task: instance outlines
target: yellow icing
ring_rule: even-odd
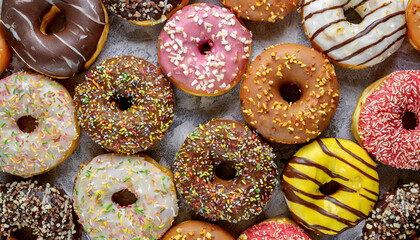
[[[291,167],[308,176],[324,184],[333,180],[343,185],[356,191],[357,192],[351,192],[339,190],[329,196],[344,204],[361,212],[367,216],[374,206],[378,198],[379,188],[379,180],[377,171],[358,160],[342,149],[340,147],[334,138],[322,139],[322,141],[331,152],[353,165],[353,167],[337,158],[329,156],[323,152],[319,144],[315,141],[301,148],[294,156],[308,159],[321,165],[324,166],[334,173],[350,180],[347,181],[336,177],[331,177],[322,170],[313,166],[308,166],[292,162],[286,167]],[[289,207],[293,214],[304,221],[303,225],[307,227],[313,225],[319,225],[335,231],[317,229],[312,229],[324,234],[335,234],[351,226],[345,224],[336,220],[332,217],[325,216],[316,210],[295,202],[288,201]],[[294,193],[300,198],[316,205],[328,212],[345,219],[351,221],[353,225],[357,224],[361,219],[353,213],[324,198],[320,199],[314,199],[301,193],[295,191]],[[283,181],[288,183],[303,192],[319,196],[325,195],[320,192],[318,185],[312,181],[295,177],[291,178],[283,175]],[[376,166],[374,162],[369,156],[366,151],[356,144],[348,140],[338,139],[344,148],[349,150],[372,166]],[[373,178],[371,179],[355,168],[358,168]],[[359,194],[361,194],[375,201],[369,200]],[[370,193],[364,189],[367,189],[377,194]]]

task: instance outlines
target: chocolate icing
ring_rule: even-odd
[[[363,239],[375,240],[386,239],[390,240],[405,239],[416,239],[417,235],[416,231],[420,228],[419,220],[420,221],[419,193],[420,189],[418,183],[410,183],[387,193],[386,193],[378,203],[375,210],[372,211],[363,228]]]
[[[90,60],[96,51],[98,43],[106,26],[106,14],[100,1],[98,0],[72,0],[71,2],[62,0],[29,0],[25,1],[5,0],[3,2],[1,19],[3,23],[6,37],[10,45],[19,56],[32,68],[39,72],[55,77],[64,78],[71,77],[84,70],[86,62]],[[57,6],[66,18],[66,25],[63,31],[49,35],[45,35],[40,31],[43,16],[50,10],[52,6]]]
[[[128,20],[133,21],[158,21],[162,18],[166,19],[168,15],[170,15],[173,10],[182,4],[183,0],[143,0],[139,1],[133,0],[124,1],[116,0],[103,0],[109,10],[115,13],[121,17]]]

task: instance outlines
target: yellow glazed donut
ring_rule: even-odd
[[[78,125],[72,98],[65,88],[61,85],[42,75],[21,72],[12,75],[0,81],[0,170],[16,175],[27,177],[40,174],[53,168],[70,156],[77,146],[79,141],[80,129]]]
[[[300,149],[291,159],[284,169],[282,177],[282,186],[288,206],[295,221],[318,234],[325,234],[334,235],[354,226],[363,219],[367,217],[378,199],[379,189],[379,180],[375,163],[363,149],[355,143],[348,140],[329,138],[321,140],[318,139]]]
[[[82,166],[76,178],[73,194],[73,205],[81,223],[88,234],[96,239],[116,239],[120,240],[137,239],[146,240],[159,239],[170,227],[178,211],[176,191],[173,182],[173,176],[170,170],[160,165],[147,155],[136,155],[130,156],[114,154],[105,154],[96,157],[90,162]]]

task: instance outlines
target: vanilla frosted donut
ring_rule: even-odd
[[[59,84],[42,75],[21,72],[12,75],[0,81],[0,140],[0,170],[16,175],[24,177],[29,177],[33,175],[40,174],[53,168],[64,160],[74,151],[78,144],[80,129],[78,125],[72,98],[65,88]]]
[[[398,0],[304,0],[302,7],[303,26],[306,34],[314,47],[320,50],[338,64],[344,67],[355,68],[362,68],[371,66],[381,62],[398,50],[402,43],[406,32],[405,10],[404,1]],[[361,24],[353,24],[347,21],[344,12],[349,9],[353,9],[359,14],[362,19]]]
[[[251,34],[232,12],[227,9],[210,4],[205,3],[201,3],[187,6],[176,12],[168,21],[165,25],[159,37],[158,48],[158,59],[162,70],[172,83],[187,93],[199,96],[213,96],[222,94],[228,91],[238,83],[246,69],[251,53]]]
[[[158,239],[170,228],[174,218],[178,212],[176,192],[172,180],[173,176],[169,169],[161,166],[155,161],[146,155],[137,155],[129,156],[114,154],[106,154],[95,157],[91,162],[83,165],[76,178],[73,194],[73,203],[80,222],[88,234],[94,238],[109,239]]]

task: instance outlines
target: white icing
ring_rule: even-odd
[[[172,190],[174,185],[170,177],[140,155],[136,156],[130,156],[114,154],[105,154],[97,157],[81,168],[75,186],[73,194],[73,199],[76,212],[79,216],[79,220],[89,234],[93,237],[98,238],[102,236],[107,239],[158,239],[169,229],[178,211],[176,192]],[[137,202],[126,207],[122,207],[112,201],[112,194],[127,189],[137,196]]]
[[[307,36],[311,39],[316,32],[324,26],[330,26],[314,37],[313,42],[321,48],[331,58],[341,64],[350,67],[366,67],[374,65],[383,61],[393,53],[398,50],[402,43],[406,31],[405,27],[405,10],[404,1],[397,0],[304,0],[302,11],[303,21]],[[344,11],[356,7],[355,11],[364,19],[360,24],[353,24],[345,20]],[[370,31],[366,34],[332,51],[328,50],[360,34],[371,26],[375,25],[375,21],[383,21],[384,22],[378,24]],[[354,55],[351,58],[345,59],[359,50],[368,46],[366,50]],[[386,17],[396,14],[387,20]],[[315,14],[318,11],[324,11],[321,13]]]
[[[36,74],[16,73],[0,81],[0,168],[4,171],[16,175],[27,177],[47,171],[62,161],[69,153],[70,148],[78,138],[78,127],[75,117],[73,102],[72,98],[64,87],[46,77]],[[38,127],[31,133],[26,133],[20,130],[17,124],[17,120],[24,116],[31,116],[37,119]]]

